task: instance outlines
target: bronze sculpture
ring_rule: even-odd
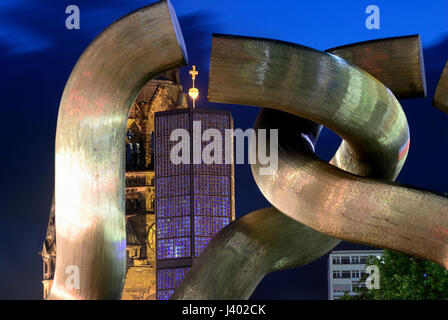
[[[448,221],[446,210],[448,199],[433,193],[393,183],[405,161],[410,142],[406,117],[395,96],[401,98],[423,96],[426,91],[420,42],[417,36],[397,38],[371,43],[362,43],[330,50],[334,55],[297,45],[273,40],[217,35],[213,37],[209,91],[209,101],[253,105],[272,109],[261,109],[255,128],[280,128],[279,169],[274,176],[259,176],[257,164],[253,165],[253,173],[260,190],[275,207],[254,212],[239,219],[220,232],[203,253],[173,298],[214,299],[248,298],[265,273],[311,262],[332,249],[340,239],[397,250],[436,262],[448,269]],[[56,147],[56,219],[58,250],[55,281],[49,299],[120,299],[124,276],[124,151],[122,142],[128,110],[141,87],[152,77],[162,72],[185,65],[186,53],[177,20],[169,2],[163,1],[134,12],[111,25],[83,52],[68,81],[61,102],[58,121]],[[339,134],[344,140],[330,165],[317,158],[313,151],[322,124]],[[79,267],[80,287],[74,288],[66,286],[67,270],[71,266]],[[375,58],[375,50],[383,49],[375,65],[369,64],[372,60],[359,53],[366,49]],[[240,277],[234,277],[231,268],[239,268]],[[207,285],[212,279],[219,282],[214,286]],[[386,82],[390,90],[374,77]],[[415,212],[416,205],[424,214]],[[128,43],[140,44],[136,49]]]
[[[162,1],[138,10],[117,21],[100,34],[82,54],[72,72],[64,90],[59,111],[56,138],[56,171],[55,202],[58,251],[54,283],[48,299],[120,299],[122,291],[125,271],[125,251],[126,247],[125,226],[124,180],[125,164],[123,139],[129,109],[140,90],[151,78],[163,72],[185,65],[186,57],[183,40],[174,11],[169,2]],[[65,283],[74,267],[79,269],[79,287]]]
[[[393,188],[389,182],[365,179],[360,176],[394,180],[406,157],[409,136],[406,120],[399,104],[385,87],[365,73],[355,73],[350,64],[335,57],[303,47],[271,40],[218,35],[213,38],[209,92],[209,101],[263,106],[283,110],[262,109],[254,126],[258,129],[279,128],[279,169],[274,177],[259,175],[258,165],[252,165],[252,172],[260,189],[270,202],[294,219],[328,235],[354,242],[387,247],[422,256],[426,254],[427,245],[417,252],[411,243],[399,241],[400,237],[413,238],[410,234],[387,235],[395,223],[386,215],[382,226],[381,215],[375,216],[379,209],[369,207],[365,195],[372,195],[375,188]],[[249,228],[242,217],[217,235],[175,293],[173,298],[188,299],[208,299],[247,298],[251,295],[240,289],[241,280],[233,281],[216,271],[216,256],[229,265],[245,265],[246,282],[251,282],[253,288],[258,283],[260,275],[277,269],[273,267],[288,256],[281,256],[280,249],[268,251],[270,255],[258,255],[258,263],[251,262],[252,256],[243,263],[235,257],[237,238],[242,246],[248,246],[249,239],[236,233],[246,234],[245,229],[262,228],[262,223],[254,220]],[[405,98],[426,95],[419,36],[411,36],[361,43],[329,50],[352,59],[354,64],[362,68],[370,61],[369,56],[358,54],[368,48],[371,56],[385,57],[370,70],[374,75],[386,79],[396,95]],[[299,117],[294,119],[290,113],[318,121],[333,129],[346,139],[330,163],[357,175],[353,175],[325,164],[314,155],[314,146],[321,126]],[[311,242],[311,234],[296,232],[295,237],[286,232],[279,236],[284,243],[289,243],[289,250],[295,250],[296,266],[307,263],[307,253],[301,261],[303,244]],[[208,280],[225,278],[225,281],[214,281],[215,287],[205,286],[204,278]],[[429,227],[434,228],[447,220],[441,216]],[[401,64],[404,72],[400,73],[387,65]],[[251,238],[252,246],[263,241],[260,236]],[[397,193],[416,192],[399,186]],[[434,239],[432,251],[444,248],[437,245],[438,239]],[[366,138],[376,132],[387,135],[376,138]],[[231,242],[234,248],[225,255],[223,247],[229,247]],[[362,190],[363,183],[374,187],[370,191]],[[443,255],[439,256],[434,259],[443,264]],[[366,87],[369,81],[376,88],[372,90]],[[379,146],[381,140],[392,144]],[[262,212],[254,212],[248,216],[262,215]],[[432,230],[425,230],[428,239]],[[352,95],[358,89],[359,96]],[[264,247],[267,251],[273,244]],[[303,243],[297,246],[301,238]]]

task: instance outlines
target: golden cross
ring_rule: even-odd
[[[192,76],[193,86],[189,91],[189,96],[192,98],[193,102],[193,108],[195,108],[195,101],[198,96],[199,92],[197,88],[195,88],[195,78],[197,74],[198,76],[198,70],[197,72],[196,68],[194,64],[193,67],[189,72]]]
[[[192,75],[193,84],[193,88],[194,86],[194,81],[197,74],[198,76],[198,70],[197,72],[194,64],[192,70],[188,71],[190,72],[188,73]]]

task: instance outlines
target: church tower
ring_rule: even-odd
[[[233,135],[226,135],[226,131],[233,133],[233,120],[230,112],[215,109],[195,108],[195,101],[199,93],[198,89],[194,87],[194,80],[198,73],[194,67],[190,72],[193,80],[193,87],[188,91],[192,101],[193,108],[164,111],[155,113],[155,179],[156,197],[155,214],[157,229],[156,242],[157,300],[165,300],[169,298],[212,237],[221,229],[230,223],[235,218],[234,201],[234,170],[233,161],[225,164],[225,158],[233,159]],[[201,156],[204,144],[201,140],[193,142],[194,130],[201,136],[208,128],[219,132],[220,136],[215,138],[221,149],[222,162],[206,164]],[[171,140],[171,133],[177,129],[183,130],[189,135],[188,163],[175,164],[171,158],[171,150],[176,143]],[[227,146],[230,154],[224,155]]]

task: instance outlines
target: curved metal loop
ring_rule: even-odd
[[[328,236],[312,229],[286,216],[275,208],[271,207],[252,212],[234,221],[213,237],[192,267],[178,288],[174,292],[171,299],[193,299],[197,300],[236,299],[248,299],[264,276],[271,272],[300,266],[313,261],[324,255],[338,244],[340,240]],[[287,122],[293,120],[295,124],[301,127],[310,139],[298,139],[296,146],[300,146],[304,152],[312,151],[320,131],[320,126],[308,120],[288,116]]]
[[[409,131],[403,110],[391,92],[376,79],[342,59],[316,50],[288,43],[270,40],[218,35],[213,40],[210,71],[209,100],[215,102],[255,105],[279,110],[323,124],[340,135],[344,140],[331,162],[339,169],[294,148],[294,139],[285,135],[279,138],[279,166],[274,176],[263,176],[258,173],[259,164],[252,165],[254,177],[258,186],[267,199],[280,211],[314,229],[340,239],[400,251],[436,262],[448,268],[448,222],[447,215],[448,199],[431,192],[421,190],[385,181],[395,179],[404,163],[409,146]],[[282,118],[261,110],[256,128],[277,128],[293,132],[282,124]]]
[[[126,252],[124,188],[125,182],[124,136],[129,109],[142,87],[153,77],[161,73],[187,64],[185,46],[175,13],[169,1],[162,1],[138,10],[113,23],[92,42],[79,59],[68,80],[61,100],[58,118],[56,138],[56,178],[55,195],[57,242],[57,260],[54,282],[48,299],[120,299],[122,292],[125,272]]]
[[[212,239],[179,287],[175,291],[171,299],[248,299],[259,282],[268,272],[304,265],[322,256],[338,244],[339,240],[329,237],[285,216],[275,208],[266,208],[241,217],[225,228]],[[394,93],[399,97],[406,98],[425,95],[425,81],[422,64],[420,39],[418,35],[350,45],[330,50],[349,58],[353,64],[369,70],[375,77],[387,80]],[[270,95],[276,86],[276,79],[280,80],[284,77],[292,78],[287,71],[291,66],[281,66],[280,70],[271,69],[275,64],[270,60],[255,65],[251,60],[253,51],[245,52],[233,52],[234,47],[226,43],[219,46],[223,51],[212,51],[211,80],[210,90],[218,89],[224,92],[235,87],[230,83],[233,79],[232,72],[238,74],[239,81],[261,83],[269,76],[272,80],[257,98],[261,100],[271,99]],[[302,155],[308,157],[311,163],[320,161],[314,154],[314,147],[322,126],[311,121],[272,109],[262,109],[257,120],[256,128],[279,128],[282,155],[293,160]],[[224,77],[217,67],[228,68],[218,63],[226,60],[229,56],[236,57],[231,70]],[[333,78],[331,73],[323,73],[320,77],[330,85],[335,84],[338,78]],[[362,166],[352,166],[352,170],[358,168],[358,174],[366,174],[371,170],[364,170]],[[263,56],[272,57],[272,48],[265,49],[260,52]],[[242,70],[247,65],[254,68],[252,76],[249,75],[250,71]],[[301,75],[309,75],[313,69],[304,68]],[[288,89],[293,90],[297,86],[297,82],[290,82]],[[406,66],[397,77],[397,65]],[[246,42],[243,47],[254,50],[254,45]],[[238,103],[229,98],[232,93],[225,97],[227,102]],[[290,179],[300,175],[300,171],[287,177]],[[296,62],[300,59],[282,57]],[[325,200],[310,198],[310,202]],[[283,74],[272,75],[276,70]],[[285,205],[291,202],[284,198]],[[371,61],[372,55],[375,63]]]

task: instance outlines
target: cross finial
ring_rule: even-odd
[[[194,86],[194,81],[197,74],[198,76],[198,71],[196,71],[196,69],[195,65],[193,65],[192,70],[189,71],[189,72],[192,76],[193,84],[193,88]]]
[[[193,65],[191,70],[189,72],[192,76],[193,86],[189,91],[189,96],[192,98],[193,102],[193,108],[195,108],[195,101],[198,96],[199,92],[197,88],[195,88],[195,79],[197,74],[198,76],[198,72],[196,69],[195,65]]]

